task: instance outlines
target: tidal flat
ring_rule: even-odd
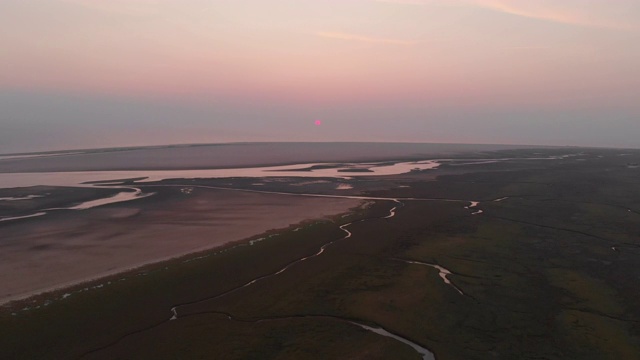
[[[315,181],[285,177],[278,179],[193,179],[188,182],[194,192],[205,191],[205,187],[234,189],[233,194],[269,195],[291,201],[298,196],[266,193],[298,193],[311,202],[324,199],[303,194],[363,197],[366,204],[349,212],[305,222],[251,237],[240,243],[185,256],[4,306],[0,315],[0,346],[6,359],[159,359],[182,358],[246,359],[315,359],[336,358],[419,359],[424,357],[406,343],[368,331],[354,323],[382,329],[432,352],[436,359],[637,359],[640,352],[640,271],[636,264],[640,261],[640,186],[638,169],[628,164],[640,162],[640,151],[607,149],[511,149],[472,154],[474,159],[509,159],[492,162],[442,161],[440,168],[388,176]],[[183,179],[146,184],[144,188],[160,195],[130,202],[126,206],[149,206],[149,212],[187,187]],[[123,205],[112,205],[94,210],[103,212]],[[436,266],[447,270],[447,284]],[[226,191],[210,189],[212,196]],[[351,188],[338,190],[345,182]]]
[[[2,229],[3,250],[0,254],[0,303],[25,297],[122,272],[134,268],[239,241],[270,230],[284,228],[308,219],[317,219],[343,212],[359,205],[360,201],[348,199],[310,199],[305,197],[287,198],[275,195],[188,187],[155,188],[152,198],[103,206],[82,211],[72,208],[32,219],[8,222]]]

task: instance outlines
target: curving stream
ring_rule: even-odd
[[[396,213],[396,210],[401,206],[404,204],[397,199],[389,199],[399,204],[391,209],[390,208],[390,213],[388,216],[384,217],[384,219],[388,219],[394,217]]]
[[[409,340],[398,335],[392,333],[388,331],[381,327],[371,327],[366,325],[351,321],[351,323],[360,327],[368,331],[370,331],[382,336],[392,338],[410,346],[417,352],[421,355],[423,360],[435,360],[435,355],[427,349]]]
[[[21,216],[9,217],[0,218],[0,222],[10,221],[23,219],[37,217],[42,216],[47,214],[47,212],[38,212],[33,214]]]
[[[279,270],[275,272],[255,278],[239,286],[217,295],[175,305],[168,310],[171,315],[169,319],[152,326],[124,335],[112,343],[97,349],[85,353],[80,357],[82,358],[115,345],[129,336],[150,330],[171,321],[176,321],[181,318],[180,311],[183,307],[221,298],[225,296],[250,286],[258,282],[278,275],[290,269],[295,265],[315,257],[319,256],[325,252],[326,248],[339,241],[350,238],[353,234],[347,228],[353,224],[370,220],[377,218],[367,218],[344,224],[339,227],[346,234],[342,237],[328,242],[321,246],[316,253],[298,259],[291,262]],[[435,360],[435,355],[427,349],[420,345],[410,340],[393,333],[381,327],[374,327],[363,324],[350,319],[335,317],[330,317],[343,321],[348,322],[361,328],[379,335],[394,339],[412,347],[425,360]],[[397,199],[380,199],[394,202],[398,204],[389,210],[389,215],[380,218],[385,219],[393,218],[396,214],[397,208],[403,204]],[[185,317],[195,316],[200,314],[187,314]],[[270,318],[256,321],[266,321],[275,319]],[[292,318],[294,317],[283,317],[279,319]],[[231,314],[226,314],[231,319]]]
[[[170,309],[172,315],[169,320],[177,320],[179,317],[178,311],[180,307],[192,305],[206,301],[218,299],[252,285],[262,280],[276,276],[286,271],[295,265],[302,262],[323,254],[326,248],[339,241],[350,238],[353,234],[346,228],[353,224],[371,219],[362,219],[357,221],[344,224],[338,228],[346,233],[344,237],[328,242],[321,246],[317,252],[311,255],[300,258],[291,262],[276,272],[258,277],[242,285],[215,296],[176,305]],[[382,218],[387,219],[395,216],[395,212],[396,206],[390,210],[390,215]],[[400,203],[395,199],[389,199],[393,201]]]
[[[443,282],[451,287],[457,291],[461,295],[465,295],[463,291],[452,283],[447,277],[452,274],[449,270],[441,266],[433,264],[422,262],[410,260],[398,259],[393,259],[395,260],[403,262],[410,264],[414,264],[426,266],[434,268],[439,271],[439,276],[443,281]]]
[[[154,195],[154,193],[142,193],[142,189],[129,186],[102,186],[103,188],[116,189],[127,189],[133,191],[124,191],[108,197],[83,202],[69,207],[51,208],[43,209],[36,213],[22,216],[8,217],[0,218],[0,222],[17,220],[42,216],[47,215],[50,211],[63,210],[85,210],[109,204],[126,202],[143,198]],[[19,198],[18,200],[37,198],[42,196],[30,196],[32,197]]]
[[[480,203],[481,202],[475,201],[470,201],[470,205],[466,206],[465,209],[472,209],[477,207]],[[478,215],[483,213],[483,210],[479,209],[478,210],[472,213],[471,215]]]

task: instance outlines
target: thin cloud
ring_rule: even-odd
[[[405,40],[400,39],[378,38],[346,33],[336,32],[316,32],[315,35],[320,37],[327,38],[349,41],[354,41],[370,43],[377,43],[399,45],[413,45],[417,43],[417,41]]]
[[[572,6],[543,5],[545,4],[526,2],[528,3],[519,3],[515,1],[483,0],[472,1],[477,6],[512,15],[533,19],[569,25],[588,27],[605,28],[623,30],[631,30],[635,27],[619,22],[609,21],[599,14],[597,15],[585,13],[584,8],[568,9]],[[598,9],[592,9],[595,13]],[[608,4],[605,6],[612,6]]]
[[[592,2],[586,5],[582,2],[574,1],[556,1],[494,0],[378,0],[371,0],[375,2],[391,3],[402,5],[430,5],[453,6],[470,6],[488,9],[497,12],[532,19],[568,25],[597,28],[629,31],[640,30],[640,28],[628,19],[620,19],[620,15],[627,15],[614,13],[621,8],[607,1],[596,3]]]

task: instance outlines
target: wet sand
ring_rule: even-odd
[[[341,213],[360,204],[361,200],[283,196],[273,194],[243,193],[220,190],[198,189],[183,191],[179,188],[166,188],[158,196],[140,201],[118,204],[82,211],[63,211],[44,217],[3,227],[0,257],[0,304],[39,293],[124,271],[129,269],[242,240],[269,230],[283,228],[311,219],[317,219]]]

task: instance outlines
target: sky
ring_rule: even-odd
[[[640,148],[640,75],[640,0],[172,0],[0,0],[0,153],[142,145],[260,141],[362,141],[520,144],[625,147]]]

